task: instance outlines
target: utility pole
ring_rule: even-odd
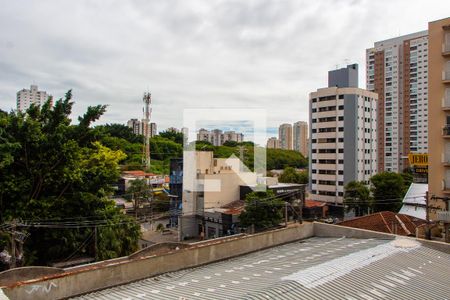
[[[300,205],[299,218],[300,219],[299,222],[301,225],[303,221],[303,210],[305,197],[304,190],[302,191],[304,192],[300,192]]]
[[[15,238],[17,223],[15,218],[12,222],[11,235],[11,265],[10,267],[11,269],[16,267],[16,242]]]
[[[95,261],[97,261],[98,257],[98,247],[97,249],[98,239],[97,226],[95,226],[94,229],[94,249]]]
[[[429,192],[427,191],[425,196],[426,202],[426,226],[425,239],[431,240],[431,231],[430,227],[429,212]],[[433,195],[432,197],[434,197]]]
[[[244,159],[244,151],[246,151],[246,148],[243,146],[239,146],[237,147],[239,150],[241,164],[240,162],[240,169],[241,173],[243,171]]]
[[[286,200],[285,202],[285,225],[287,228],[288,218],[288,204]]]

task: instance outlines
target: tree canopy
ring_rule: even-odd
[[[396,212],[400,209],[402,201],[407,189],[405,188],[403,176],[399,174],[391,172],[382,172],[371,177],[370,181],[372,185],[373,203],[373,208],[375,212],[387,210]]]
[[[275,197],[274,191],[268,190],[265,192],[252,192],[247,195],[245,201],[245,211],[242,212],[239,217],[241,226],[248,227],[254,225],[257,230],[272,228],[279,225],[282,220],[282,209],[285,202]]]
[[[91,129],[91,124],[100,118],[107,108],[102,105],[89,107],[84,115],[78,118],[79,124],[72,124],[70,117],[73,105],[71,90],[63,98],[55,102],[54,106],[48,101],[41,106],[32,106],[24,113],[17,111],[0,114],[0,144],[0,224],[17,218],[23,221],[20,230],[27,231],[29,235],[24,244],[24,256],[26,264],[46,264],[80,255],[96,256],[100,260],[129,254],[137,249],[137,242],[140,235],[139,225],[119,211],[108,197],[113,193],[112,184],[116,182],[119,176],[119,162],[125,159],[126,155],[120,150],[110,149],[101,143],[101,130]],[[93,224],[101,224],[98,228],[97,252],[94,254],[93,237]],[[35,224],[50,221],[59,226],[41,227]],[[78,226],[65,226],[70,223]]]
[[[368,209],[373,207],[372,197],[371,197],[369,188],[362,182],[356,181],[350,181],[344,188],[344,205],[346,206],[346,210],[349,211],[354,210],[356,216],[361,216],[367,213],[370,210]]]
[[[308,171],[306,170],[299,172],[298,172],[292,167],[285,167],[283,171],[279,178],[279,182],[286,183],[290,183],[307,184],[309,180],[308,177],[309,179]]]

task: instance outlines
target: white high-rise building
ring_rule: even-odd
[[[369,184],[370,177],[377,173],[377,124],[376,120],[377,108],[377,94],[363,89],[358,88],[358,66],[354,64],[341,69],[329,71],[328,88],[322,88],[310,94],[310,143],[309,168],[311,199],[339,204],[343,203],[344,187],[349,181],[361,181]]]
[[[40,105],[44,104],[48,99],[52,95],[48,95],[47,92],[43,91],[39,91],[37,85],[31,85],[30,89],[23,89],[17,92],[17,109],[20,111],[25,111],[32,105],[30,104]]]
[[[378,171],[402,172],[404,168],[408,167],[407,157],[409,153],[428,153],[428,31],[422,31],[374,43],[374,47],[366,50],[366,76],[367,90],[376,92],[379,96],[378,107]]]

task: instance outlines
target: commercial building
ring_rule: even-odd
[[[292,196],[301,201],[304,197],[305,185],[295,184],[278,183],[278,178],[264,177],[245,168],[239,158],[235,157],[225,158],[213,158],[213,152],[207,151],[185,151],[184,156],[183,178],[182,215],[180,234],[180,239],[197,237],[203,232],[205,238],[211,238],[225,235],[233,222],[237,222],[237,217],[223,216],[235,213],[227,213],[230,205],[245,199],[245,195],[263,184],[268,189],[272,190],[276,196],[282,196],[286,202]],[[227,220],[225,227],[221,225],[223,220]]]
[[[371,176],[377,173],[377,124],[376,119],[377,107],[377,94],[363,89],[358,88],[358,66],[354,64],[341,69],[329,71],[328,76],[328,87],[319,89],[310,94],[310,152],[309,157],[310,199],[319,201],[332,202],[340,205],[343,201],[344,187],[350,181],[362,181],[368,184]]]
[[[183,158],[171,158],[170,161],[170,175],[169,173],[170,179],[169,185],[170,197],[170,223],[171,227],[178,225],[178,217],[181,213],[182,209],[183,183]]]
[[[17,109],[20,111],[26,111],[32,104],[37,105],[41,105],[45,103],[51,96],[45,91],[39,91],[37,85],[32,85],[31,84],[30,89],[23,89],[17,92]]]
[[[422,31],[374,43],[374,47],[366,50],[366,78],[367,90],[375,92],[379,95],[378,106],[378,171],[384,171],[401,172],[408,167],[407,157],[409,153],[428,153],[428,147],[428,69],[428,31]]]
[[[289,150],[293,150],[293,140],[292,129],[292,125],[290,124],[284,123],[286,124],[281,124],[279,127],[279,138],[280,148],[282,149]]]
[[[302,121],[298,121],[293,124],[293,150],[300,152],[304,157],[308,156],[307,139],[308,141],[308,126],[307,122]]]
[[[200,141],[205,141],[209,142],[215,146],[220,146],[224,143],[228,141],[233,141],[238,143],[243,142],[244,136],[242,133],[238,133],[234,131],[227,131],[223,132],[223,131],[219,129],[215,129],[210,131],[206,129],[202,128],[198,130],[197,136],[197,140]]]
[[[267,142],[267,146],[265,146],[269,149],[278,149],[280,148],[280,144],[278,139],[275,137],[270,137]]]
[[[433,208],[428,210],[430,220],[441,220],[450,223],[449,207],[450,187],[450,18],[446,18],[438,21],[430,22],[428,27],[429,37],[429,46],[428,50],[429,56],[428,72],[429,84],[429,121],[428,125],[429,131],[428,137],[429,151],[429,205]]]

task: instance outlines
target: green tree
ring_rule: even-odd
[[[234,141],[225,141],[223,144],[223,146],[234,147],[238,146],[238,142]]]
[[[292,167],[288,167],[284,168],[283,172],[279,178],[279,181],[283,183],[293,183],[304,184],[308,183],[308,180],[309,176],[307,171],[298,172]]]
[[[171,139],[160,136],[156,136],[150,139],[151,158],[158,160],[164,160],[178,157],[182,157],[183,148],[182,144],[176,142]]]
[[[309,164],[305,157],[299,152],[291,150],[277,149],[266,149],[267,157],[267,170],[278,169],[284,169],[285,167],[304,168]]]
[[[140,205],[142,205],[146,203],[150,203],[152,196],[149,185],[147,184],[146,180],[142,179],[136,179],[132,181],[131,180],[130,187],[126,190],[127,195],[127,199],[130,199],[133,203],[134,209],[137,215],[137,213]]]
[[[178,132],[170,130],[166,131],[164,131],[159,133],[159,136],[166,139],[170,140],[178,144],[183,145],[183,138],[184,136],[182,132]]]
[[[344,204],[346,207],[347,212],[353,210],[355,211],[355,216],[361,216],[368,212],[370,207],[371,209],[373,204],[369,188],[362,182],[354,181],[350,181],[344,188]]]
[[[248,227],[254,225],[256,230],[266,229],[278,226],[282,220],[282,209],[284,205],[283,201],[275,197],[274,192],[268,189],[266,192],[252,192],[247,195],[245,201],[245,211],[242,212],[239,217],[241,226]]]
[[[382,211],[386,210],[396,212],[400,209],[403,197],[405,192],[404,181],[402,175],[396,173],[390,172],[383,172],[373,176],[370,180],[372,185],[372,192],[374,201],[373,204],[373,208],[375,212]]]
[[[403,183],[404,189],[404,193],[403,198],[406,194],[410,186],[413,182],[413,175],[409,172],[404,172],[400,174],[402,176],[404,184]]]
[[[134,134],[132,128],[122,124],[112,123],[114,124],[99,125],[94,128],[98,130],[102,133],[101,134],[126,140],[130,143],[142,143],[143,139],[143,136]]]
[[[100,143],[101,133],[89,126],[105,112],[106,107],[101,105],[89,107],[84,115],[78,118],[79,124],[71,124],[70,116],[73,104],[70,90],[63,99],[56,101],[53,107],[48,100],[43,106],[32,106],[24,113],[17,111],[6,113],[0,113],[0,136],[2,143],[0,174],[0,223],[16,219],[26,220],[28,225],[22,225],[19,230],[28,230],[29,235],[24,244],[25,260],[26,264],[45,264],[77,255],[85,255],[94,256],[93,237],[94,225],[102,223],[98,228],[98,249],[96,256],[100,258],[110,258],[131,253],[137,249],[137,243],[140,232],[138,224],[130,218],[122,214],[108,198],[114,192],[111,184],[119,180],[119,162],[126,158],[121,150],[112,150]],[[49,220],[57,225],[44,228],[35,225]],[[68,219],[73,226],[68,227]]]

